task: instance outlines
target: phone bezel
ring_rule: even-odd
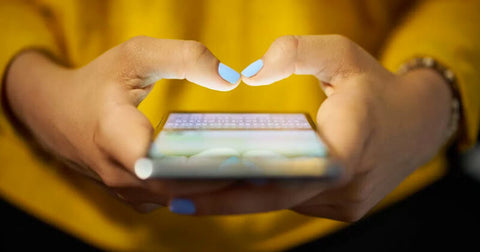
[[[294,179],[305,180],[311,180],[334,181],[339,178],[342,173],[339,166],[334,163],[327,155],[326,159],[329,160],[329,164],[325,171],[323,175],[319,176],[301,175],[295,176],[297,175],[273,176],[275,177],[267,176],[259,176],[237,177],[235,176],[231,177],[227,176],[219,177],[206,177],[196,176],[186,177],[182,176],[177,178],[175,177],[166,177],[163,179],[179,179],[194,180],[211,179],[215,180],[220,179],[263,179],[286,180]],[[311,128],[315,133],[319,139],[323,141],[322,137],[318,134],[317,126],[308,112],[294,112],[290,111],[286,112],[282,112],[274,111],[276,112],[259,111],[261,112],[243,111],[228,112],[222,111],[193,111],[173,110],[163,115],[161,119],[155,128],[154,133],[153,142],[155,142],[157,138],[159,133],[162,131],[165,124],[169,117],[173,113],[185,113],[189,114],[194,113],[209,113],[216,114],[214,113],[229,114],[303,114],[310,125]],[[147,155],[147,159],[148,158],[155,160],[155,158]],[[152,177],[155,178],[163,178],[161,177]]]

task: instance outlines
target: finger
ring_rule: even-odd
[[[168,198],[174,196],[180,196],[196,194],[208,193],[222,189],[234,183],[234,181],[226,180],[185,181],[179,180],[142,180],[138,178],[115,161],[113,160],[101,160],[96,162],[99,167],[98,171],[102,182],[106,185],[109,190],[113,190],[115,195],[130,204],[135,206],[147,203],[166,205]]]
[[[347,222],[352,222],[357,220],[356,216],[351,216],[344,211],[342,210],[345,208],[342,208],[336,205],[330,205],[324,204],[326,205],[304,206],[297,208],[291,209],[293,210],[304,215],[307,215],[316,217],[325,218],[342,221]]]
[[[150,144],[153,132],[153,128],[146,117],[133,106],[125,105],[120,105],[107,109],[109,113],[105,115],[95,132],[95,141],[104,154],[105,153],[112,159],[120,164],[116,169],[103,169],[107,174],[101,174],[101,178],[106,178],[110,180],[111,184],[115,183],[115,186],[122,186],[135,185],[148,188],[151,192],[160,193],[167,195],[185,195],[197,193],[205,193],[221,189],[229,185],[234,182],[229,180],[215,181],[152,180],[144,181],[136,177],[134,170],[136,161],[146,155]],[[118,168],[128,171],[121,174]],[[121,185],[119,181],[124,181]]]
[[[111,193],[112,196],[117,198],[133,207],[137,211],[144,213],[150,212],[162,206],[166,205],[168,198],[165,194],[157,193],[153,192],[153,190],[149,190],[147,184],[134,176],[122,167],[117,162],[108,159],[104,160],[96,161],[100,169],[98,170],[102,181],[106,187],[107,191]]]
[[[104,185],[111,189],[122,188],[145,188],[146,183],[138,178],[117,161],[108,156],[105,156],[102,152],[100,155],[103,155],[95,160],[96,172],[100,178]]]
[[[144,87],[154,83],[162,78],[171,79],[185,79],[204,87],[220,91],[227,91],[233,89],[240,81],[240,74],[219,61],[203,44],[193,41],[149,38],[151,37],[139,36],[131,39],[119,46],[119,54],[123,61],[128,62],[129,69],[121,74],[127,74],[127,79],[141,79],[140,83],[133,83],[138,87]]]
[[[128,188],[129,187],[117,188],[105,187],[108,193],[112,196],[129,205],[139,212],[143,213],[147,213],[159,208],[166,206],[167,200],[169,198],[158,196],[160,195],[153,194],[141,188],[132,187]],[[158,203],[152,203],[156,201]]]
[[[169,180],[149,180],[145,182],[152,184],[151,188],[152,188],[156,191],[160,191],[164,192],[170,196],[177,197],[188,196],[198,194],[205,194],[221,190],[233,185],[237,182],[233,180]],[[153,184],[159,184],[157,183],[162,183],[161,187],[156,186]]]
[[[340,193],[339,194],[335,193],[332,194],[328,193],[320,193],[320,194],[309,200],[304,204],[301,204],[290,209],[301,214],[308,215],[317,217],[328,218],[343,221],[351,222],[356,221],[366,215],[372,206],[369,201],[368,203],[362,199],[358,201],[346,201],[338,200],[343,198],[344,195]],[[370,198],[364,199],[370,201]]]
[[[133,205],[140,205],[146,203],[150,203],[159,204],[164,206],[167,205],[168,198],[174,197],[187,196],[201,194],[206,194],[223,189],[231,185],[233,182],[225,181],[176,181],[156,180],[142,181],[138,184],[137,181],[132,181],[131,174],[123,174],[120,172],[114,177],[119,181],[124,181],[122,182],[109,182],[110,185],[114,184],[116,186],[113,189],[121,199],[122,199]]]
[[[261,187],[254,185],[247,185],[239,187],[234,187],[214,193],[198,195],[188,198],[175,198],[169,201],[169,207],[171,211],[180,214],[211,215],[223,215],[240,214],[264,212],[290,208],[313,196],[323,190],[325,185],[317,182],[303,182],[305,183],[296,184],[292,186],[288,186],[271,183]]]
[[[345,221],[356,221],[366,215],[390,192],[403,180],[404,176],[383,176],[376,171],[366,172],[356,175],[354,179],[341,187],[326,190],[316,195],[312,198],[291,209],[303,214],[321,217],[328,217],[323,215],[325,206],[331,206],[335,208],[337,213],[335,219]]]
[[[166,206],[167,198],[160,198],[158,195],[152,194],[140,188],[119,188],[111,191],[112,195],[113,195],[123,202],[131,206],[137,211],[141,213],[148,213],[153,211],[159,208]]]
[[[357,45],[346,38],[338,35],[321,35],[319,36],[285,36],[275,40],[262,58],[263,64],[260,70],[252,75],[252,71],[246,71],[250,77],[243,76],[243,81],[250,85],[266,85],[285,78],[293,74],[307,74],[316,76],[321,82],[323,88],[329,99],[325,100],[319,110],[317,117],[319,132],[329,148],[330,153],[342,162],[346,169],[353,170],[354,165],[359,161],[361,152],[365,149],[370,132],[368,105],[358,97],[364,97],[369,94],[359,94],[354,92],[361,92],[356,89],[345,88],[356,82],[353,78],[380,66],[370,55]],[[343,89],[343,96],[332,97],[333,91]],[[345,180],[352,174],[345,173]]]
[[[144,188],[130,187],[123,187],[121,188],[115,188],[114,190],[118,197],[132,205],[139,205],[147,203],[152,203],[164,206],[166,206],[168,201],[168,196],[164,195],[160,195],[149,191]]]
[[[267,85],[280,80],[286,78],[292,74],[299,74],[314,75],[324,83],[335,84],[340,80],[344,78],[367,70],[371,64],[364,64],[369,60],[373,60],[371,56],[358,46],[346,38],[339,35],[317,35],[315,36],[283,36],[274,41],[268,50],[262,58],[263,66],[259,71],[253,75],[251,71],[247,71],[251,77],[243,76],[243,80],[246,84],[254,86],[263,85]],[[362,58],[367,57],[367,61]],[[361,59],[363,64],[359,64]]]

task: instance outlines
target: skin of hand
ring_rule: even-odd
[[[134,162],[145,155],[152,139],[153,129],[149,121],[136,107],[146,96],[155,82],[163,78],[174,79],[185,79],[210,89],[225,91],[235,88],[240,81],[239,73],[236,81],[231,78],[227,82],[219,73],[219,60],[200,42],[190,41],[158,39],[140,36],[133,38],[107,51],[85,66],[75,69],[67,68],[56,63],[42,53],[32,50],[23,52],[15,58],[8,70],[5,87],[8,104],[14,115],[29,129],[36,140],[49,152],[70,164],[70,167],[103,183],[115,194],[141,211],[152,210],[149,203],[164,204],[173,190],[177,194],[206,192],[224,187],[232,182],[227,181],[211,183],[203,182],[184,182],[153,180],[143,181],[134,176]]]
[[[435,71],[426,69],[412,71],[402,76],[396,75],[387,70],[362,48],[343,36],[335,35],[324,35],[320,36],[286,36],[276,39],[262,58],[263,66],[255,75],[241,78],[250,86],[268,85],[294,74],[314,75],[319,80],[327,98],[320,106],[316,120],[320,134],[329,147],[333,157],[342,165],[344,171],[340,182],[333,186],[315,182],[277,183],[271,182],[261,186],[255,185],[247,185],[224,188],[213,193],[198,194],[181,200],[190,202],[188,214],[205,215],[238,214],[262,212],[283,209],[289,209],[303,214],[345,221],[355,221],[360,219],[403,180],[417,168],[430,160],[444,144],[450,115],[451,93],[446,82]]]

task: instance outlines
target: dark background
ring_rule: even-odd
[[[476,166],[480,172],[480,144],[477,148],[461,156],[450,154],[450,167],[448,175],[414,195],[358,222],[336,233],[293,249],[293,251],[430,251],[451,249],[457,251],[480,251],[480,175],[474,176],[467,172]],[[0,251],[42,250],[95,251],[99,250],[55,228],[32,217],[1,199],[0,201]]]

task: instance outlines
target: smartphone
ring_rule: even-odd
[[[171,112],[161,121],[147,156],[137,161],[135,167],[135,174],[142,179],[156,178],[171,179],[310,179],[334,180],[340,177],[341,171],[339,166],[330,159],[328,149],[316,131],[315,125],[307,113],[223,113],[201,112]]]

